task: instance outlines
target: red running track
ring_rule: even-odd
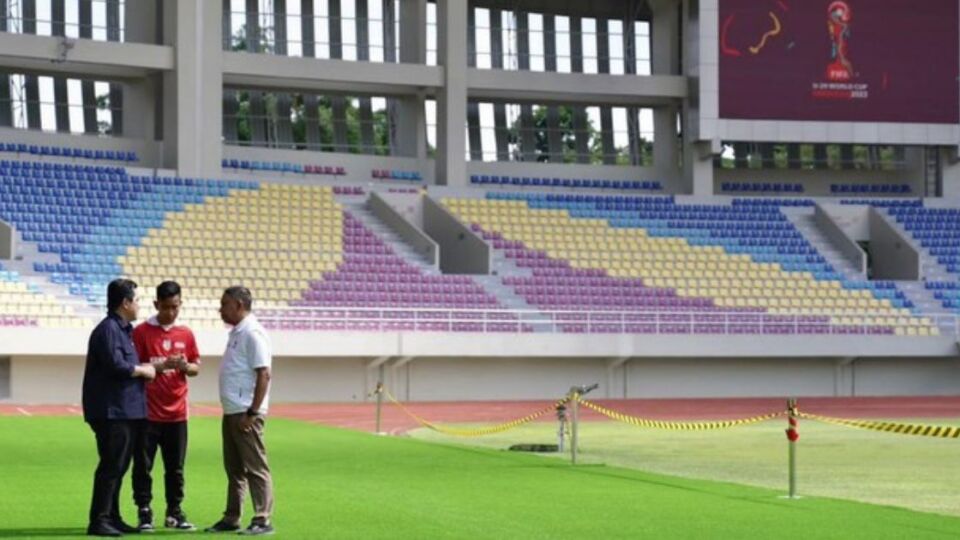
[[[744,418],[785,410],[785,400],[778,398],[718,398],[714,399],[640,399],[618,400],[596,399],[597,403],[626,414],[664,420],[712,420]],[[845,398],[798,398],[800,411],[830,416],[853,418],[960,418],[960,396],[938,397],[867,397]],[[411,411],[428,420],[441,423],[499,423],[509,421],[542,409],[554,402],[544,400],[536,401],[418,402],[406,404]],[[366,431],[375,430],[375,405],[371,403],[334,403],[330,404],[275,404],[271,406],[271,416]],[[82,411],[78,405],[32,405],[0,404],[0,415],[39,416],[80,416]],[[383,406],[382,430],[396,434],[415,428],[419,425],[392,403],[385,402]],[[202,416],[218,416],[221,411],[217,404],[193,404],[190,414]],[[606,418],[592,411],[581,408],[583,420],[606,420]],[[555,421],[555,415],[547,414],[537,420],[547,422]]]

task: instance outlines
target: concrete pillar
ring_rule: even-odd
[[[494,121],[497,161],[509,161],[509,132],[510,126],[507,125],[506,108],[505,104],[497,101],[494,105]],[[502,11],[498,9],[490,9],[490,16],[491,27],[490,31],[491,41],[491,69],[503,69],[503,54]]]
[[[466,69],[467,61],[467,2],[460,0],[438,0],[438,7],[438,59],[444,70],[444,83],[437,100],[438,117],[437,122],[437,180],[439,184],[464,187],[468,182],[466,168],[466,129],[467,77]]]
[[[396,118],[392,125],[397,133],[396,140],[397,155],[417,158],[423,160],[427,158],[427,143],[426,120],[423,95],[401,97],[396,100]],[[426,0],[401,0],[400,5],[400,63],[426,64]]]
[[[238,131],[238,124],[239,102],[237,92],[233,90],[223,89],[222,110],[223,124],[222,129],[225,143],[232,143],[237,142],[239,138]],[[221,20],[222,26],[221,36],[222,48],[225,52],[233,50],[233,38],[231,0],[221,0],[222,10]],[[310,2],[312,6],[312,0]]]
[[[654,127],[653,164],[659,178],[667,180],[676,179],[679,172],[680,141],[677,129],[679,106],[663,106],[654,109],[653,115]]]
[[[123,83],[122,100],[123,113],[119,132],[126,137],[152,140],[156,138],[157,131],[156,118],[156,104],[157,100],[156,87],[161,83],[161,77],[152,76],[142,79]]]
[[[622,36],[624,55],[624,73],[629,76],[636,75],[636,51],[637,47],[634,29],[638,4],[637,0],[629,0],[627,11],[623,20],[623,32]],[[631,165],[637,166],[643,164],[643,145],[641,140],[639,116],[639,109],[635,107],[628,107],[626,112],[627,116],[628,146]]]
[[[255,146],[265,144],[267,140],[267,132],[266,111],[262,92],[252,90],[247,92],[249,103],[248,123],[250,130],[251,144]],[[259,0],[246,0],[245,7],[246,51],[253,53],[261,53],[262,47],[261,30],[259,24]]]
[[[601,142],[604,164],[616,164],[618,151],[615,144],[612,108],[608,106],[600,106]],[[598,73],[603,74],[610,74],[609,22],[603,18],[596,18],[596,42]]]
[[[801,163],[800,144],[787,144],[787,153],[788,169],[801,169]]]
[[[575,135],[576,159],[577,163],[586,164],[591,162],[590,149],[590,134],[588,118],[585,107],[579,106],[573,106],[573,123]],[[583,48],[582,21],[581,17],[571,16],[570,21],[570,36],[571,72],[576,73],[583,73]]]
[[[90,134],[98,134],[97,105],[94,81],[84,80],[81,84],[81,92],[83,109],[84,127],[84,132]],[[87,39],[92,39],[92,0],[79,0],[78,9],[79,34],[80,38]]]
[[[334,143],[336,153],[349,151],[347,135],[346,102],[342,96],[332,96],[331,101]],[[330,59],[342,59],[342,11],[341,0],[329,0],[329,14],[328,27]]]
[[[467,104],[467,117],[468,143],[471,161],[483,161],[483,153],[480,120],[479,103],[471,100]],[[472,7],[468,7],[467,52],[467,62],[468,68],[475,68],[477,64],[476,30],[475,9]]]
[[[26,101],[27,125],[29,129],[41,129],[41,123],[39,85],[37,75],[24,75],[24,89],[26,97]],[[22,32],[25,34],[36,34],[37,22],[36,0],[21,0],[22,26]]]
[[[107,36],[107,41],[117,42],[121,41],[120,28],[120,13],[119,0],[106,0],[106,14]]]
[[[12,105],[10,89],[10,77],[3,72],[0,76],[0,127],[12,127]],[[8,10],[7,1],[0,1],[0,32],[7,32]]]
[[[397,52],[397,46],[396,23],[398,19],[396,15],[396,4],[394,0],[382,0],[383,36],[383,47],[384,63],[397,63],[398,59]],[[399,155],[399,142],[400,134],[397,129],[397,121],[399,113],[396,98],[388,97],[386,103],[388,150],[389,155]]]
[[[120,136],[124,134],[123,127],[123,94],[122,85],[112,82],[109,86],[109,99],[111,119],[111,134],[114,136]],[[120,15],[119,0],[106,0],[106,9],[107,41],[118,42],[121,40],[120,26]]]
[[[960,158],[958,158],[958,152],[957,147],[946,147],[939,149],[940,155],[940,161],[942,165],[942,196],[947,199],[960,200]]]
[[[136,43],[157,44],[159,40],[159,24],[158,7],[157,0],[136,0],[136,9],[130,9],[129,4],[124,11],[125,41]],[[229,0],[223,0],[225,7],[229,11]],[[225,30],[225,34],[229,39],[229,26]],[[227,26],[229,24],[229,17],[225,17]]]
[[[657,0],[650,3],[653,14],[651,25],[651,72],[656,75],[680,75],[680,42],[679,33],[681,12],[679,4],[674,0]],[[681,142],[677,130],[679,103],[673,106],[658,107],[654,109],[654,131],[653,160],[657,175],[668,180],[677,176],[680,147]],[[634,35],[631,26],[630,35]]]
[[[223,51],[231,51],[233,47],[232,9],[231,0],[221,0],[222,10],[221,21],[222,31],[221,29],[222,47]],[[128,25],[128,35],[130,30]]]
[[[123,115],[124,103],[122,86],[120,84],[112,83],[109,86],[109,99],[111,118],[111,135],[118,136],[124,135],[123,124]]]
[[[829,168],[827,148],[827,145],[823,144],[814,144],[814,169],[825,169]]]
[[[56,130],[59,132],[70,132],[69,117],[69,108],[67,88],[67,78],[56,76],[54,79],[54,93]],[[65,0],[52,0],[51,5],[51,32],[52,36],[65,37]]]
[[[36,0],[20,0],[22,21],[22,32],[25,34],[36,34],[37,22],[37,17]]]
[[[849,170],[855,168],[853,145],[851,144],[842,144],[840,147],[840,153],[841,169]]]
[[[684,173],[683,182],[675,185],[672,191],[700,196],[712,195],[714,191],[714,156],[722,151],[718,140],[701,142],[693,139],[691,126],[699,121],[699,105],[687,98],[683,104],[682,120],[684,137],[683,146]],[[693,59],[699,58],[699,53],[693,51],[701,44],[699,34],[701,23],[699,16],[699,0],[682,0],[682,10],[681,19],[684,25],[682,46],[684,52],[682,56],[687,63],[680,69],[681,73],[691,77],[700,77],[700,65],[692,63]]]
[[[304,110],[305,134],[307,149],[316,151],[320,149],[321,140],[319,122],[318,101],[316,96],[312,94],[303,94]],[[304,58],[312,58],[316,57],[314,13],[314,0],[301,0],[301,30],[303,53]]]
[[[563,152],[563,134],[560,121],[560,108],[555,105],[549,105],[547,109],[547,115],[546,119],[549,162],[562,163],[564,159]],[[544,48],[545,72],[557,72],[556,31],[555,16],[551,14],[543,14],[544,26]]]
[[[361,152],[367,154],[375,154],[374,127],[373,122],[372,103],[370,97],[360,97],[358,101],[358,116],[360,123],[360,136]],[[356,28],[358,61],[368,62],[370,57],[368,4],[366,0],[356,2]]]
[[[175,71],[163,74],[163,125],[164,143],[163,162],[165,167],[176,168],[181,176],[213,178],[221,173],[222,101],[222,47],[221,24],[222,6],[217,2],[197,2],[193,0],[164,0],[164,43],[175,47]]]
[[[92,0],[78,0],[78,11],[79,37],[83,39],[92,39]]]
[[[292,95],[285,92],[275,93],[276,101],[275,136],[276,146],[284,148],[295,148],[291,121]],[[287,14],[286,5],[286,0],[274,0],[274,36],[275,42],[274,53],[279,56],[286,56],[288,52],[288,41],[286,19]]]
[[[536,130],[532,104],[521,104],[519,121],[520,131],[520,148],[523,161],[532,163],[537,161]],[[519,10],[515,11],[517,34],[517,61],[519,70],[523,72],[530,70],[529,14]]]

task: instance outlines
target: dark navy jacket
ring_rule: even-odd
[[[82,397],[84,419],[88,422],[99,420],[132,420],[145,419],[147,414],[144,382],[142,378],[133,378],[132,374],[139,361],[131,336],[133,326],[114,313],[110,313],[92,332],[89,340],[83,384]]]

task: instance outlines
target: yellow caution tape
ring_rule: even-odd
[[[566,397],[549,406],[517,419],[492,426],[474,429],[461,429],[442,426],[426,420],[411,411],[394,397],[387,389],[383,388],[382,390],[389,400],[398,406],[402,411],[424,427],[448,435],[464,437],[474,437],[499,433],[513,429],[530,422],[548,413],[555,411],[557,407],[567,401]]]
[[[749,418],[717,421],[691,422],[674,422],[648,419],[632,416],[608,409],[602,406],[584,399],[579,396],[575,396],[579,403],[609,418],[640,427],[684,431],[692,431],[722,429],[757,423],[772,419],[787,414],[783,411]]]
[[[837,418],[798,412],[799,417],[847,427],[857,428],[892,433],[943,438],[960,438],[960,427],[943,426],[912,424]]]

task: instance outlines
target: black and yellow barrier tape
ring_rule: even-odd
[[[629,415],[612,410],[577,396],[579,403],[609,418],[640,427],[668,430],[687,431],[694,431],[723,429],[757,423],[783,416],[786,412],[782,411],[749,418],[714,421],[688,422],[678,422],[648,419]]]
[[[803,418],[841,426],[871,430],[890,433],[943,438],[960,438],[960,427],[952,426],[940,426],[863,420],[838,418],[798,412],[797,416]]]
[[[384,395],[407,415],[421,425],[436,432],[459,437],[474,437],[495,434],[510,430],[533,421],[551,412],[555,412],[558,406],[569,400],[565,397],[548,406],[522,417],[496,425],[472,429],[464,429],[447,427],[429,421],[415,414],[394,397],[387,389],[383,388]]]

